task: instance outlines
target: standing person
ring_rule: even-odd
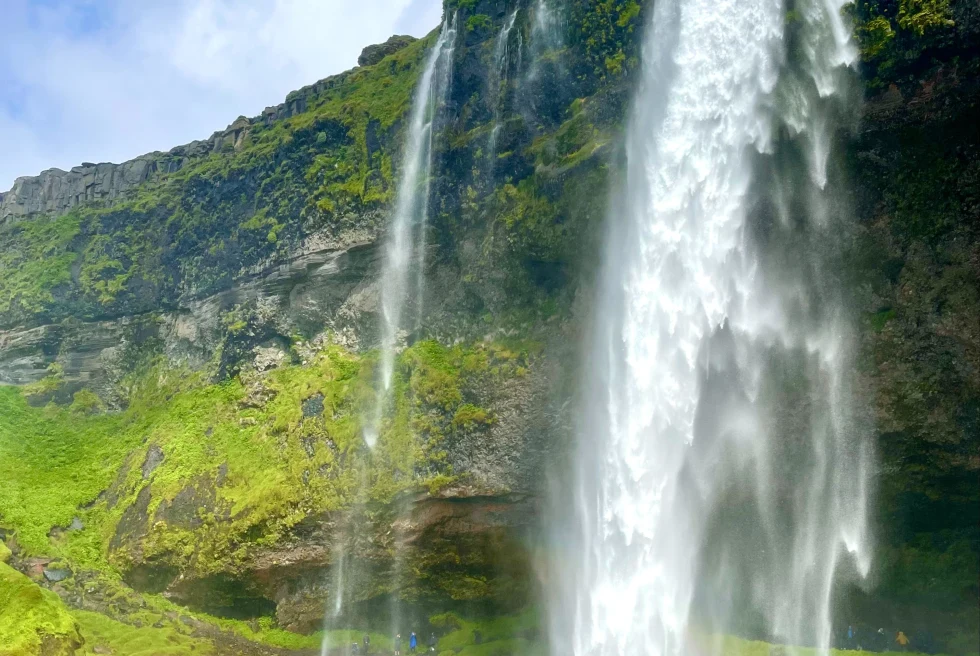
[[[418,642],[417,636],[415,632],[411,632],[410,637],[409,645],[411,654],[415,654],[416,653]]]
[[[394,656],[401,656],[401,635],[397,634],[394,641]]]
[[[854,649],[855,641],[855,633],[853,625],[848,625],[847,632],[846,648],[850,649]]]
[[[909,638],[905,635],[903,631],[898,631],[895,641],[898,645],[900,651],[908,651],[908,646],[910,642]]]
[[[370,638],[368,634],[364,634],[363,639],[363,652],[365,656],[369,655]]]
[[[437,640],[436,636],[434,632],[432,632],[429,639],[428,644],[430,652],[436,652]]]
[[[876,640],[877,651],[886,651],[888,647],[888,643],[884,628],[882,627],[877,631]]]

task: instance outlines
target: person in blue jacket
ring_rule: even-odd
[[[409,645],[411,653],[416,653],[418,642],[417,636],[415,632],[412,632],[410,635]]]

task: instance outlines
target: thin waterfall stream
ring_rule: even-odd
[[[502,28],[495,41],[493,56],[493,73],[490,79],[490,88],[493,95],[493,121],[489,140],[488,155],[489,168],[492,174],[496,156],[499,133],[501,128],[501,118],[507,98],[507,86],[510,63],[510,48],[509,39],[518,15],[518,9],[515,9],[506,19]]]
[[[788,644],[830,648],[835,584],[842,575],[866,575],[869,567],[867,518],[871,450],[853,413],[851,322],[833,266],[837,235],[848,223],[844,194],[828,171],[831,135],[847,109],[847,82],[855,55],[836,0],[797,1],[792,22],[780,0],[664,0],[651,8],[626,140],[625,179],[610,205],[608,235],[581,385],[582,401],[574,483],[560,495],[575,500],[568,516],[555,522],[554,537],[560,555],[549,578],[549,623],[552,653],[559,655],[662,655],[721,652],[713,636],[734,632]]]
[[[373,410],[364,419],[364,439],[372,449],[378,441],[386,402],[390,399],[396,356],[405,326],[403,314],[410,303],[420,316],[424,284],[423,267],[432,160],[432,141],[441,101],[449,86],[456,35],[455,17],[447,18],[440,31],[439,37],[429,54],[414,96],[410,122],[407,127],[395,208],[385,241],[383,268],[380,280],[381,290],[381,349]]]
[[[411,117],[405,133],[405,142],[395,207],[385,240],[383,267],[380,279],[381,313],[381,349],[376,376],[374,403],[369,413],[362,417],[364,441],[373,450],[378,446],[387,405],[391,398],[396,358],[405,330],[405,311],[409,308],[416,310],[415,330],[421,320],[424,286],[425,235],[428,217],[433,145],[441,105],[450,86],[453,55],[457,33],[455,16],[445,19],[435,44],[429,52],[413,97]],[[362,565],[348,557],[347,548],[358,541],[358,528],[366,523],[366,496],[369,483],[367,467],[362,465],[359,470],[356,500],[342,525],[333,556],[332,592],[324,624],[327,630],[336,622],[343,623],[345,606],[350,598],[349,587]],[[409,507],[401,510],[394,522],[394,563],[391,581],[398,587],[405,561],[399,527],[403,515],[412,511]],[[397,628],[400,610],[397,598],[392,598],[392,625]],[[321,654],[326,655],[333,647],[326,632],[321,645]]]

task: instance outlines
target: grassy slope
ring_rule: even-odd
[[[4,555],[0,554],[0,656],[27,656],[38,653],[44,644],[46,656],[69,656],[73,646],[81,643],[78,626],[57,595],[39,587],[29,579],[3,562]],[[5,546],[0,542],[0,550],[6,550]]]
[[[359,356],[328,345],[305,366],[294,365],[275,370],[250,390],[237,379],[213,385],[197,375],[153,369],[139,381],[128,409],[117,415],[89,414],[76,407],[30,407],[20,389],[0,388],[0,523],[16,530],[19,543],[26,553],[63,557],[80,566],[106,570],[106,548],[124,511],[147,485],[152,491],[147,516],[191,487],[215,498],[193,513],[194,526],[153,525],[143,545],[142,558],[163,554],[202,573],[232,566],[252,548],[275,541],[294,524],[311,513],[337,510],[352,501],[359,469],[367,467],[370,498],[384,501],[408,487],[444,484],[454,477],[441,446],[447,435],[491,424],[495,419],[472,393],[473,384],[525,375],[530,355],[527,348],[490,344],[446,348],[434,342],[420,342],[400,355],[395,401],[369,463],[359,437],[359,419],[370,393],[372,355]],[[47,535],[52,527],[67,527],[75,516],[81,517],[86,528],[52,541]],[[164,461],[144,479],[142,466],[151,447],[163,450]],[[303,401],[323,395],[323,416],[304,417]],[[117,503],[92,503],[111,487]]]

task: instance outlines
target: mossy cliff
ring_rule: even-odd
[[[516,612],[534,598],[533,547],[547,464],[561,458],[567,443],[577,350],[611,185],[621,164],[623,130],[647,2],[566,0],[556,35],[536,32],[531,1],[448,0],[460,26],[450,87],[440,109],[433,158],[425,301],[418,329],[405,336],[378,448],[366,449],[359,428],[372,400],[379,306],[380,241],[396,187],[406,114],[425,54],[436,38],[396,39],[367,53],[360,67],[292,94],[283,104],[192,144],[120,165],[92,165],[22,181],[0,199],[0,371],[0,398],[0,535],[14,551],[0,590],[29,589],[40,610],[24,636],[52,636],[80,654],[102,644],[121,653],[166,653],[290,653],[317,648],[325,605],[336,598],[338,561],[345,556],[344,612],[386,626],[392,600],[442,633],[473,629],[468,620],[440,615],[447,610],[473,615]],[[841,608],[868,623],[931,630],[945,649],[966,653],[977,636],[980,415],[980,161],[977,9],[964,0],[861,0],[851,6],[867,96],[857,130],[838,140],[853,188],[857,230],[850,243],[852,297],[862,314],[859,375],[877,426],[880,469],[876,529],[881,547],[872,591],[851,591]],[[536,650],[539,636],[521,620],[499,637]],[[491,653],[458,634],[447,646],[455,653]],[[517,9],[506,47],[500,48],[501,29]]]

